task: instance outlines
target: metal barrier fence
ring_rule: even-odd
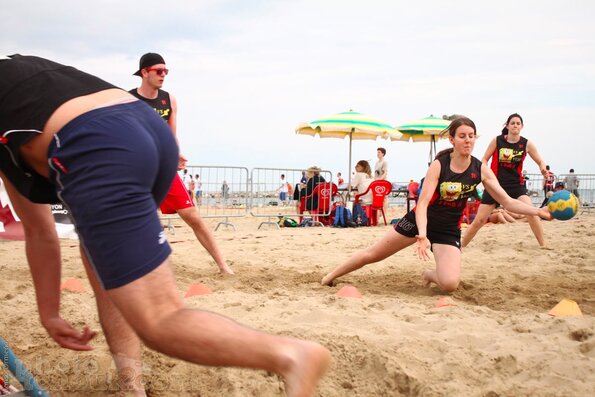
[[[300,189],[300,184],[305,179],[306,169],[255,168],[251,171],[250,184],[250,214],[255,217],[267,218],[267,220],[262,222],[258,228],[265,224],[273,224],[278,226],[278,222],[279,218],[288,217],[300,217],[300,200],[294,198],[295,189]],[[319,175],[327,182],[332,182],[332,173],[327,170],[322,170]],[[320,216],[330,215],[330,210]]]
[[[595,207],[595,174],[561,174],[555,177],[554,186],[559,182],[564,183],[564,187],[571,191],[573,186],[568,186],[572,180],[571,176],[575,177],[578,182],[578,187],[577,191],[581,204],[586,207]],[[527,189],[534,205],[541,205],[545,198],[545,193],[543,188],[544,184],[544,177],[540,174],[527,174]]]
[[[193,199],[202,218],[223,218],[224,220],[217,225],[216,230],[222,225],[235,229],[235,226],[229,222],[229,218],[240,217],[246,216],[248,212],[250,196],[250,186],[248,169],[244,167],[216,166],[207,166],[193,165],[186,168],[194,183]]]
[[[216,230],[222,225],[235,229],[229,218],[244,217],[249,214],[253,217],[267,219],[260,223],[259,228],[265,224],[278,225],[279,218],[286,217],[296,218],[301,216],[299,208],[299,201],[294,199],[294,190],[299,188],[300,183],[305,175],[306,169],[277,168],[255,168],[249,171],[246,167],[210,166],[193,165],[186,168],[194,181],[194,199],[201,216],[205,218],[220,218],[224,220],[218,223]],[[555,182],[563,182],[568,189],[573,175],[578,181],[578,194],[584,211],[595,207],[595,174],[562,174],[555,177]],[[534,205],[539,206],[544,201],[543,178],[542,174],[527,174],[527,189]],[[392,192],[388,197],[389,207],[405,207],[407,203],[407,187],[409,182],[394,182]],[[333,182],[331,172],[323,169],[319,174],[328,182]],[[344,189],[339,191],[345,198],[346,194]],[[328,216],[330,211],[320,215]],[[287,183],[287,193],[284,187]],[[284,175],[284,181],[280,178]]]

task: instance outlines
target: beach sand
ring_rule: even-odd
[[[357,250],[365,248],[389,230],[386,226],[353,229],[313,228],[257,228],[262,219],[250,217],[230,219],[237,231],[227,228],[214,233],[236,276],[218,275],[215,264],[182,221],[175,221],[175,233],[167,233],[173,249],[172,258],[182,297],[193,282],[207,284],[213,293],[184,299],[189,306],[217,312],[264,331],[316,340],[332,350],[332,365],[319,387],[317,395],[328,397],[357,396],[593,396],[595,388],[595,215],[583,214],[568,222],[543,222],[549,249],[540,249],[526,224],[487,225],[463,253],[462,284],[448,299],[457,306],[435,307],[444,294],[436,288],[422,289],[420,274],[425,267],[434,267],[434,262],[421,263],[411,247],[384,261],[338,279],[332,288],[319,285],[321,277]],[[43,385],[57,396],[115,395],[114,369],[97,318],[93,295],[81,264],[76,240],[62,240],[63,279],[81,278],[87,292],[62,292],[62,316],[80,327],[87,323],[98,332],[92,352],[74,352],[58,347],[39,324],[32,285],[25,258],[23,242],[0,241],[0,333]],[[283,383],[278,377],[264,371],[204,367],[182,362],[145,349],[143,359],[149,396],[284,396]],[[580,317],[551,317],[547,312],[564,298],[575,300],[584,314]],[[363,295],[362,299],[337,297],[336,292],[345,285],[354,285]],[[207,220],[214,228],[219,220]]]

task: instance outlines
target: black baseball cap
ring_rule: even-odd
[[[142,76],[141,75],[141,70],[145,68],[150,67],[157,64],[165,64],[165,62],[162,56],[156,53],[146,53],[140,58],[139,65],[139,70],[132,75]]]

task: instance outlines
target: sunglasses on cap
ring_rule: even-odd
[[[166,68],[145,68],[148,72],[155,71],[157,75],[162,76],[168,75],[169,70]]]

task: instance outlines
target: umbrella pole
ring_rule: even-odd
[[[347,173],[348,173],[348,181],[347,188],[346,201],[349,201],[350,195],[351,176],[351,172],[352,152],[352,138],[353,128],[349,136],[349,161]]]
[[[433,134],[431,137],[430,146],[430,150],[428,162],[428,165],[429,167],[434,158],[437,153],[436,152],[436,144],[435,137]]]

